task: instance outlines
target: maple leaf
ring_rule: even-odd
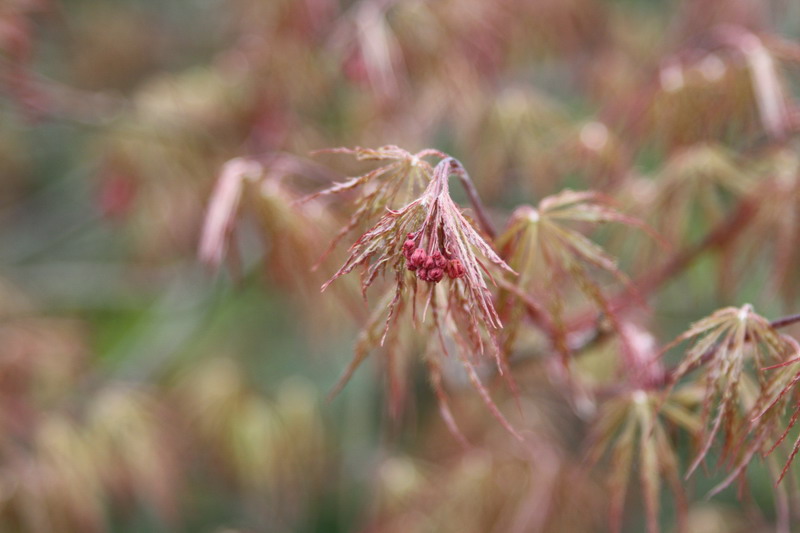
[[[451,341],[473,384],[492,411],[514,434],[518,435],[498,411],[480,380],[473,362],[475,354],[483,354],[488,340],[500,372],[510,380],[493,333],[502,326],[485,279],[490,277],[489,264],[513,274],[512,270],[481,236],[450,197],[448,180],[451,175],[465,173],[460,163],[449,157],[440,161],[433,170],[427,187],[421,196],[397,210],[390,209],[350,247],[348,259],[321,289],[325,290],[333,281],[361,267],[361,285],[363,296],[379,275],[389,273],[395,277],[395,291],[391,298],[385,297],[383,309],[388,314],[378,346],[383,346],[391,327],[396,324],[401,310],[411,301],[413,322],[421,321],[416,310],[418,298],[425,305],[421,320],[425,321],[427,309],[431,310],[433,328],[444,353],[448,354]],[[356,355],[336,389],[343,385],[368,352],[360,341]],[[367,338],[377,340],[374,317],[367,327]]]
[[[673,384],[699,367],[704,370],[700,379],[705,383],[702,414],[703,429],[699,449],[687,472],[687,477],[691,475],[705,458],[719,434],[723,435],[722,461],[734,462],[733,473],[711,493],[716,493],[728,485],[742,472],[765,437],[762,425],[746,447],[747,437],[755,430],[750,420],[763,410],[765,402],[775,388],[775,379],[769,379],[756,370],[772,363],[784,363],[794,351],[793,345],[777,332],[767,320],[754,312],[752,307],[748,304],[740,308],[730,307],[724,308],[697,322],[664,349],[665,351],[687,340],[695,341],[672,376]]]
[[[506,342],[511,343],[524,315],[523,308],[531,306],[523,300],[536,303],[547,316],[545,320],[556,349],[566,360],[569,352],[566,339],[566,328],[562,321],[565,288],[575,288],[608,316],[614,319],[614,312],[602,289],[600,282],[595,279],[593,271],[605,271],[621,283],[628,284],[628,278],[618,267],[616,259],[579,231],[575,226],[614,222],[643,227],[641,222],[620,212],[607,204],[599,194],[588,191],[579,192],[567,190],[542,200],[538,207],[520,206],[512,214],[505,230],[498,238],[496,244],[513,269],[521,274],[511,285],[505,281],[502,287],[510,290],[510,294],[502,294],[500,299],[503,316],[508,316],[511,323]]]
[[[675,394],[663,401],[658,391],[638,389],[604,403],[591,431],[588,457],[590,464],[596,464],[606,453],[610,455],[610,466],[607,480],[611,498],[611,507],[609,517],[611,530],[617,532],[621,530],[625,500],[633,470],[637,467],[646,510],[648,533],[657,533],[659,528],[658,522],[661,480],[665,478],[675,499],[679,524],[686,520],[687,504],[678,469],[679,462],[672,443],[669,438],[662,418],[695,434],[700,428],[699,420],[689,410],[692,400],[692,394]]]

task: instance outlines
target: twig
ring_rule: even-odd
[[[721,248],[736,238],[755,214],[756,210],[755,204],[750,199],[743,199],[732,213],[715,227],[701,240],[674,255],[661,265],[630,284],[630,288],[626,289],[611,301],[610,306],[613,311],[620,311],[626,308],[637,304],[653,293],[674,277],[685,270],[707,251],[716,248]],[[568,331],[572,332],[584,330],[597,322],[597,313],[593,311],[580,315],[569,322]]]
[[[452,165],[453,173],[457,175],[473,207],[477,221],[484,232],[490,239],[496,238],[496,231],[481,201],[478,193],[471,179],[461,163],[453,159]]]
[[[785,316],[770,322],[771,328],[778,329],[792,325],[796,323],[800,322],[800,313],[796,314]]]

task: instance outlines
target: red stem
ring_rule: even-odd
[[[686,269],[705,252],[711,249],[723,247],[735,239],[744,228],[756,212],[755,204],[751,200],[743,199],[731,214],[707,234],[701,241],[689,246],[671,257],[661,265],[643,276],[611,301],[609,306],[614,311],[620,311],[626,308],[639,304],[667,282]],[[591,312],[585,312],[568,322],[568,331],[573,332],[584,330],[597,323],[598,315],[593,309]]]
[[[770,322],[771,328],[777,329],[789,326],[796,323],[800,322],[800,313],[796,314],[785,316]]]
[[[478,193],[468,174],[461,163],[453,158],[452,163],[453,174],[457,175],[473,207],[477,221],[483,231],[492,241],[496,235],[496,231],[488,215],[486,210],[481,201]]]

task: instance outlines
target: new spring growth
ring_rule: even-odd
[[[480,323],[497,330],[501,325],[484,277],[491,279],[487,262],[513,273],[511,269],[481,236],[450,197],[448,179],[452,174],[468,179],[462,165],[453,158],[446,157],[439,162],[429,175],[429,181],[422,195],[397,210],[387,208],[385,214],[351,246],[348,260],[323,287],[323,291],[333,280],[361,266],[364,270],[362,277],[362,290],[366,291],[379,274],[394,270],[399,287],[404,286],[404,271],[412,271],[418,280],[434,286],[447,277],[452,284],[449,293],[456,300],[450,308],[463,310],[469,331],[478,332]]]
[[[426,282],[437,283],[442,280],[445,274],[451,279],[458,279],[463,278],[466,272],[463,265],[459,259],[450,257],[450,253],[443,249],[433,251],[429,254],[425,249],[417,246],[417,234],[409,233],[403,247],[403,254],[406,259],[406,266],[408,270],[416,272],[419,279]]]

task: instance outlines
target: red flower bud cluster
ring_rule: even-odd
[[[424,249],[416,246],[413,233],[409,233],[406,240],[403,245],[403,254],[407,260],[407,268],[411,271],[417,272],[417,276],[420,280],[436,283],[442,280],[445,274],[452,279],[462,278],[466,272],[464,267],[459,259],[447,259],[442,251],[436,250],[429,255]]]

